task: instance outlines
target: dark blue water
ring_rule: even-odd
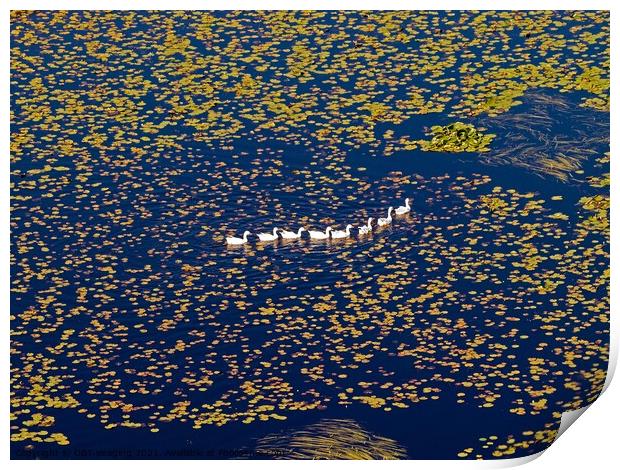
[[[531,89],[510,112],[496,117],[477,116],[465,120],[496,134],[490,153],[453,154],[403,150],[384,157],[382,144],[348,145],[345,139],[327,144],[312,140],[315,122],[300,122],[289,135],[268,128],[255,131],[246,117],[236,139],[203,140],[185,120],[151,133],[103,106],[92,93],[80,115],[63,115],[60,129],[14,118],[11,132],[32,131],[33,139],[12,160],[12,365],[17,429],[48,429],[22,423],[36,410],[56,419],[49,431],[66,434],[69,445],[23,439],[11,442],[15,458],[213,458],[250,456],[261,438],[274,432],[285,434],[327,418],[351,419],[372,434],[396,440],[411,458],[453,458],[466,447],[490,458],[493,451],[479,448],[479,438],[498,435],[501,442],[525,432],[557,428],[557,412],[590,402],[599,391],[607,341],[605,270],[608,266],[608,231],[583,231],[584,220],[591,215],[580,203],[581,197],[608,193],[586,179],[609,171],[599,160],[609,148],[608,113],[578,106],[586,93]],[[179,56],[166,61],[145,46],[149,41],[123,45],[126,57],[100,68],[101,59],[89,55],[73,76],[65,66],[54,72],[54,88],[90,92],[98,85],[116,88],[134,73],[157,84],[142,96],[141,113],[171,106],[174,96],[187,97],[176,79],[185,76]],[[259,244],[254,235],[246,246],[226,247],[224,236],[288,229],[358,226],[404,203],[405,196],[413,198],[411,213],[369,237],[319,242],[306,239]],[[376,136],[391,128],[396,137],[424,138],[424,128],[455,121],[446,111],[375,126]],[[189,39],[198,57],[210,57],[237,35],[225,30],[209,41],[194,39],[194,22],[177,19],[175,33]],[[556,176],[529,156],[539,146],[546,156],[574,151],[579,165]],[[34,71],[17,74],[12,103],[16,116],[25,115],[26,82],[40,73]],[[86,28],[65,29],[53,25],[50,44],[81,45]],[[324,92],[334,86],[327,77],[304,83],[285,75],[282,87],[297,85],[296,93]],[[116,25],[128,36],[152,35],[161,24],[141,12],[139,26]],[[421,31],[414,43],[402,43],[378,62],[388,68],[397,52],[426,47],[424,38],[435,33]],[[276,53],[266,73],[248,66],[246,72],[265,81],[276,77],[287,58]],[[260,21],[240,18],[258,37],[242,39],[257,48],[264,40]],[[35,56],[48,54],[39,44],[16,41],[13,46]],[[235,111],[236,94],[223,90],[219,110]],[[537,441],[517,451],[519,456],[541,451],[549,442]],[[70,135],[82,150],[72,151],[57,142]],[[488,198],[504,201],[509,210],[488,210]],[[337,25],[335,12],[319,23],[322,29]],[[138,122],[161,123],[175,116],[147,118],[141,114]],[[62,113],[64,100],[52,101],[51,113]],[[448,77],[456,77],[464,59],[459,56]],[[89,143],[91,133],[101,133],[106,144]],[[279,45],[282,50],[298,36],[292,33]],[[547,291],[542,288],[546,280],[562,282]],[[350,93],[356,90],[354,82],[339,84]],[[38,172],[48,160],[56,169]],[[143,61],[130,67],[133,52]],[[353,26],[344,28],[348,37],[356,34]],[[364,400],[385,399],[378,407]],[[524,42],[514,33],[509,41]]]

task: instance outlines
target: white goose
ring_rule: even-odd
[[[377,221],[378,226],[383,226],[391,224],[392,220],[391,214],[393,210],[393,207],[389,207],[388,212],[388,214],[386,218],[379,218]]]
[[[360,235],[365,235],[369,234],[372,230],[372,226],[371,223],[373,219],[372,218],[368,218],[367,225],[363,226],[360,227],[358,233]]]
[[[278,236],[277,231],[279,230],[277,227],[273,229],[273,234],[269,233],[261,233],[257,234],[259,240],[265,242],[270,241],[274,241],[278,239]]]
[[[301,238],[301,233],[306,230],[306,229],[302,227],[301,226],[297,232],[298,233],[291,231],[281,230],[280,233],[283,239],[297,239]]]
[[[325,232],[309,230],[308,232],[310,236],[311,239],[323,240],[329,238],[330,231],[332,230],[331,227],[327,227],[325,231]]]
[[[235,237],[226,237],[226,243],[230,245],[239,245],[247,243],[248,239],[247,238],[249,234],[250,236],[250,231],[246,230],[243,235],[243,238]]]
[[[353,227],[351,224],[347,225],[345,230],[339,230],[333,231],[331,232],[331,236],[333,239],[337,239],[346,238],[350,236],[350,231]]]
[[[411,208],[409,203],[410,199],[406,197],[405,202],[405,206],[401,206],[396,209],[395,212],[398,215],[402,215],[407,213],[410,212]]]

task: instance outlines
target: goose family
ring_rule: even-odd
[[[324,232],[315,230],[306,230],[304,227],[300,227],[297,232],[285,230],[281,230],[275,227],[272,233],[257,233],[258,240],[262,242],[274,241],[279,239],[279,235],[284,239],[292,240],[295,239],[301,239],[302,232],[307,231],[311,240],[341,239],[351,237],[351,231],[354,227],[349,223],[344,230],[334,230],[330,227],[327,227]],[[405,206],[400,206],[395,209],[390,205],[386,217],[377,218],[377,226],[382,227],[392,224],[392,211],[397,215],[403,215],[411,212],[410,198],[405,198]],[[248,236],[252,233],[246,230],[243,234],[243,238],[235,237],[226,237],[226,243],[229,245],[241,245],[248,242]],[[373,230],[372,222],[374,218],[367,218],[367,224],[359,227],[358,234],[360,236],[371,234]]]

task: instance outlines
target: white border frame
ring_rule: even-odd
[[[1,227],[4,243],[0,244],[0,253],[3,263],[0,273],[5,294],[1,297],[5,312],[1,317],[2,327],[7,343],[9,342],[10,282],[9,243],[10,205],[9,174],[10,117],[8,111],[10,107],[10,45],[10,10],[30,9],[35,10],[202,10],[251,9],[275,10],[279,9],[352,10],[396,10],[400,9],[469,10],[611,10],[611,63],[618,64],[618,43],[613,32],[616,16],[612,1],[587,0],[511,0],[479,1],[435,0],[431,3],[390,0],[373,1],[367,0],[275,0],[269,1],[195,0],[3,0],[1,22],[2,35],[2,61],[4,65],[1,92],[5,110],[0,115],[5,131],[0,139],[6,169],[0,172],[3,223]],[[529,468],[547,468],[549,463],[558,468],[581,468],[585,465],[595,468],[609,468],[609,462],[618,461],[617,443],[614,438],[615,421],[619,416],[620,390],[617,384],[607,391],[616,367],[618,355],[618,320],[611,314],[611,336],[609,368],[603,395],[591,407],[575,431],[564,435],[547,450],[548,458],[536,460]],[[328,461],[320,463],[327,466],[376,465],[412,466],[423,465],[425,469],[466,468],[498,468],[516,466],[533,460],[541,454],[524,458],[487,461],[403,461],[381,462]],[[0,446],[5,461],[9,461],[9,381],[2,390],[2,415],[5,437]],[[616,220],[617,208],[615,187],[620,183],[620,173],[612,155],[611,172],[611,225]],[[242,461],[184,461],[180,464],[190,467],[219,466],[232,467],[249,463]],[[300,467],[314,463],[304,461],[252,461],[249,465],[262,469],[275,465]],[[618,107],[613,99],[610,118],[611,152],[615,156]],[[123,468],[143,464],[162,469],[169,466],[169,461],[114,461],[114,465]],[[610,261],[612,272],[619,266],[617,251],[613,248],[618,246],[618,232],[612,229]],[[42,464],[51,469],[84,466],[84,461],[46,461]],[[15,468],[30,468],[37,465],[37,461],[10,461]],[[5,352],[0,359],[6,379],[9,373],[9,355]],[[611,284],[611,307],[618,296],[620,283]],[[618,90],[618,75],[612,66],[611,77],[611,90]],[[100,468],[108,467],[110,461],[89,461],[87,465]]]

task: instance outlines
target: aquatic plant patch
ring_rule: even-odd
[[[457,152],[485,152],[489,151],[489,146],[495,136],[494,134],[485,134],[471,125],[465,124],[461,122],[457,122],[444,126],[432,126],[430,133],[432,137],[430,141],[420,140],[419,142],[422,150],[426,151],[459,153]]]

